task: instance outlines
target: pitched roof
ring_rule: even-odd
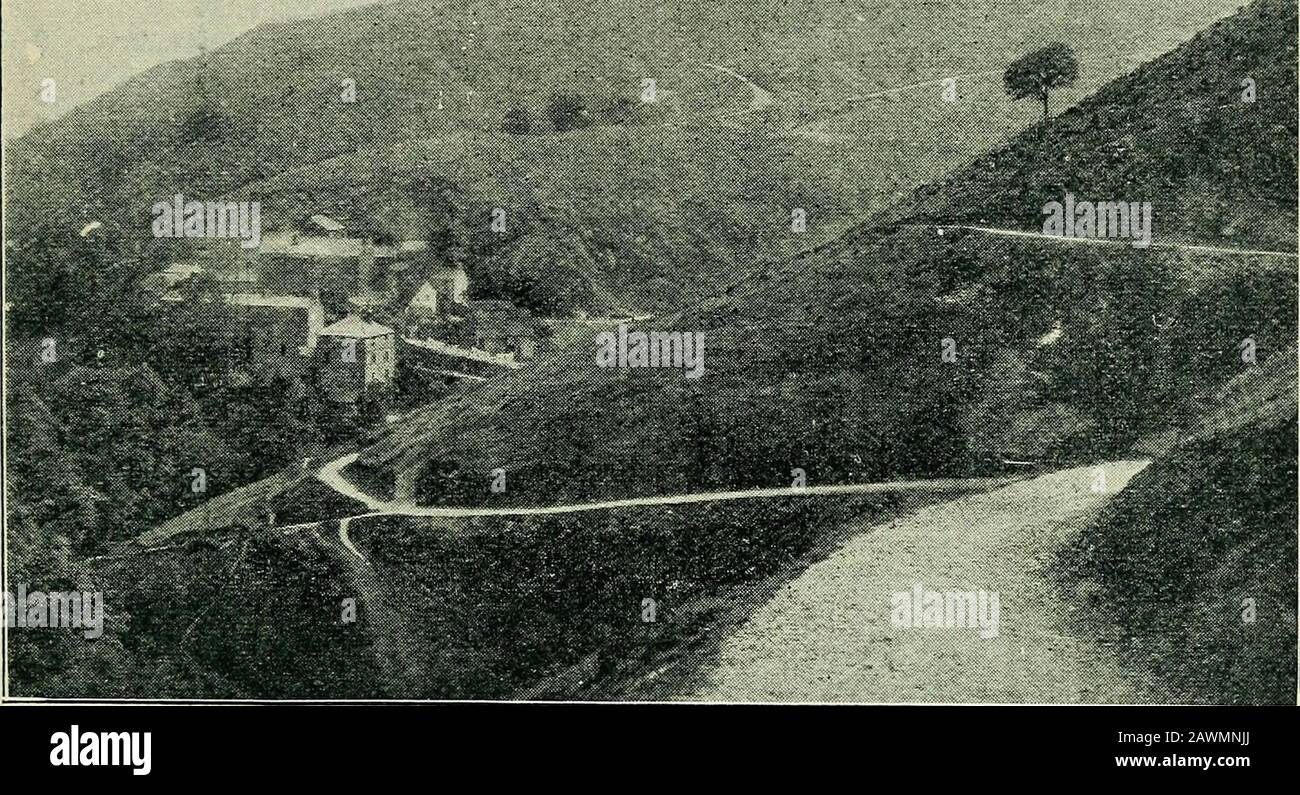
[[[345,231],[345,227],[340,223],[334,219],[324,215],[319,214],[310,216],[310,221],[317,226],[329,232],[341,232]]]
[[[393,329],[378,323],[367,321],[357,315],[350,315],[324,328],[319,332],[320,336],[333,336],[355,338],[368,338],[394,334]]]
[[[203,267],[191,263],[177,262],[171,264],[162,270],[152,275],[155,283],[160,280],[169,287],[176,285],[206,271]]]
[[[419,308],[436,309],[438,292],[429,281],[425,281],[416,293],[410,300],[407,305],[412,308]]]

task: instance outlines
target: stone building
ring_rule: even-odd
[[[368,386],[393,383],[396,372],[397,358],[396,335],[393,329],[352,314],[320,330],[315,353],[317,380],[323,396],[332,401],[343,403],[355,403]]]

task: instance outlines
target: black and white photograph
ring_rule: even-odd
[[[1297,705],[1297,6],[1295,0],[371,0],[5,0],[3,7],[4,475],[2,700],[11,705],[419,704],[688,705],[1071,705],[1075,707]],[[150,774],[137,737],[116,750],[83,721],[48,739],[49,767],[120,764]],[[1172,717],[1153,743],[1119,731],[1113,766],[1202,765]],[[1250,766],[1244,734],[1225,721],[1221,738],[1238,749],[1203,766]]]

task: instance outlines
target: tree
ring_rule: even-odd
[[[474,272],[474,293],[476,297],[501,298],[545,316],[565,316],[574,309],[590,309],[595,300],[590,274],[596,270],[595,263],[580,237],[561,228],[543,224],[529,230],[515,241],[491,255],[476,261]]]
[[[312,400],[313,394],[300,383],[277,374],[270,378],[219,390],[226,403],[220,415],[214,418],[214,431],[237,451],[254,452],[247,460],[245,470],[240,473],[240,480],[255,480],[298,461],[322,436],[316,425],[319,408]]]
[[[620,125],[632,123],[636,117],[636,106],[629,98],[618,96],[610,98],[600,106],[597,115],[603,124],[610,125]]]
[[[197,274],[181,284],[177,289],[184,299],[178,302],[164,304],[148,327],[151,333],[151,360],[159,364],[159,370],[173,388],[193,394],[212,415],[225,411],[226,397],[220,390],[233,374],[245,368],[248,362],[247,326],[239,321],[233,309],[221,298],[220,285],[208,274]]]
[[[1005,91],[1015,100],[1038,96],[1043,105],[1044,121],[1049,117],[1049,90],[1071,85],[1077,76],[1078,64],[1072,48],[1063,43],[1055,42],[1010,64],[1004,75]]]
[[[426,236],[430,253],[439,263],[458,263],[464,260],[468,232],[465,227],[466,199],[459,185],[439,175],[431,173],[418,173],[407,188],[414,207],[428,232]]]
[[[510,134],[529,134],[532,130],[532,122],[526,108],[516,105],[508,109],[504,116],[502,126],[503,131]]]
[[[139,354],[147,347],[141,330],[146,321],[138,285],[143,266],[124,235],[96,232],[84,238],[43,229],[31,237],[18,240],[7,250],[6,265],[9,279],[6,296],[15,305],[7,317],[13,337],[58,337],[63,341],[76,341],[66,349],[88,349],[91,354],[100,346],[111,345],[119,355]]]
[[[581,96],[567,94],[556,94],[551,97],[548,106],[548,114],[556,132],[563,132],[589,126],[591,121],[585,102]]]
[[[221,138],[226,125],[226,116],[219,111],[216,106],[210,103],[203,103],[185,113],[180,122],[180,139],[182,143],[200,143],[214,141]]]

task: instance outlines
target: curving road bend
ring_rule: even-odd
[[[1153,683],[1129,669],[1122,655],[1122,639],[1095,626],[1086,591],[1064,592],[1051,569],[1055,554],[1150,461],[1119,461],[1052,472],[999,488],[935,504],[860,532],[827,558],[813,564],[781,589],[720,646],[716,657],[669,697],[705,701],[817,702],[1066,703],[1141,703],[1160,700]],[[929,592],[982,591],[1000,594],[999,631],[989,638],[969,627],[896,627],[891,611],[895,594],[910,592],[919,584]],[[1096,489],[1098,468],[1105,472],[1104,488]]]
[[[419,506],[411,502],[382,500],[364,492],[343,475],[343,470],[357,460],[359,454],[352,453],[324,465],[316,474],[319,480],[340,494],[366,505],[371,512],[354,517],[395,515],[448,518],[553,515],[635,507],[647,507],[757,499],[770,499],[807,496],[852,495],[904,492],[962,492],[999,486],[1024,479],[1020,477],[926,479],[853,484],[689,493],[532,507],[487,508],[483,507],[435,507]]]

